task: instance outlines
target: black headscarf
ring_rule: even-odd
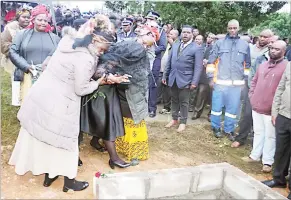
[[[74,43],[73,45],[73,49],[75,49],[77,47],[88,47],[92,42],[93,38],[93,34],[89,35],[87,35],[83,38],[76,38]],[[103,37],[109,42],[114,42],[114,38],[111,33],[107,33],[109,32],[95,30],[94,33],[94,34],[99,35]]]

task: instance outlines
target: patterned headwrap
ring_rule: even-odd
[[[158,41],[160,37],[159,28],[157,27],[159,27],[157,23],[158,22],[152,21],[148,22],[145,24],[145,27],[148,27],[154,35],[156,39],[156,41]]]
[[[30,11],[29,10],[25,8],[23,8],[19,9],[16,13],[16,20],[18,20],[19,19],[21,15],[26,13],[30,14]]]
[[[77,34],[73,47],[74,49],[77,47],[87,47],[92,43],[95,41],[102,43],[106,43],[110,44],[114,41],[114,37],[112,35],[109,30],[110,26],[110,22],[109,18],[103,15],[96,15],[95,18],[92,18],[82,25],[78,31]]]
[[[50,16],[48,10],[47,12],[47,8],[43,5],[39,5],[35,7],[34,7],[31,12],[31,18],[30,25],[26,28],[31,29],[35,28],[34,27],[34,21],[36,17],[37,16],[41,14],[45,14],[48,18]],[[49,32],[52,31],[52,27],[48,24],[46,29],[45,32]]]
[[[155,42],[156,42],[160,39],[160,35],[158,29],[159,28],[152,27],[145,25],[141,28],[139,36],[140,35],[146,35],[150,33],[154,36]]]

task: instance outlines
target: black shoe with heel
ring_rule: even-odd
[[[48,187],[59,177],[57,176],[51,179],[50,177],[49,179],[49,175],[47,172],[45,175],[45,179],[43,185],[44,187]]]
[[[81,191],[85,189],[89,186],[89,183],[88,182],[78,181],[74,179],[69,179],[68,177],[64,177],[64,181],[63,192],[68,192],[70,190],[77,191]]]
[[[82,160],[81,160],[79,156],[78,165],[78,166],[82,166],[83,164]]]
[[[112,169],[116,168],[114,167],[116,166],[120,168],[126,168],[130,166],[130,163],[125,163],[127,162],[122,163],[118,163],[111,160],[109,160],[109,165],[111,168]]]
[[[97,142],[97,143],[92,139],[90,143],[90,145],[98,151],[104,153],[102,152],[106,152],[106,149],[102,146],[100,145],[98,141]]]

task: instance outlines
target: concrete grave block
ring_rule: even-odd
[[[191,192],[193,193],[197,192],[198,188],[199,179],[200,177],[200,173],[195,172],[197,173],[192,173],[191,186]]]
[[[217,199],[217,196],[214,194],[199,194],[201,195],[194,196],[193,199],[208,199],[206,200],[210,199],[208,200]]]
[[[270,199],[279,200],[287,200],[287,198],[280,194],[276,192],[273,191],[264,195],[264,200],[272,200]]]
[[[189,172],[172,173],[169,171],[165,172],[160,172],[160,173],[155,175],[155,176],[150,177],[150,187],[149,191],[148,198],[154,198],[167,197],[183,195],[189,193],[192,174]]]
[[[214,166],[202,168],[200,166],[200,170],[201,169],[198,183],[198,187],[197,191],[208,191],[212,190],[221,189],[222,188],[223,178],[224,169],[219,167],[218,168]]]
[[[107,174],[105,178],[98,178],[94,177],[93,181],[94,185],[93,187],[94,197],[97,199],[229,199],[227,200],[236,199],[287,199],[275,191],[267,187],[257,180],[231,165],[224,163],[219,164],[203,165],[200,166],[182,168],[166,169],[149,171],[135,172],[128,172],[112,174]]]
[[[97,178],[94,177],[94,190],[94,194],[95,198],[100,199],[145,199],[146,196],[145,191],[146,185],[145,187],[146,180],[142,177],[127,177],[117,176],[119,177]]]
[[[238,175],[230,174],[226,175],[226,176],[224,180],[224,185],[223,189],[233,197],[233,198],[238,199],[259,199],[260,195],[260,191],[255,188],[247,179],[236,176]]]

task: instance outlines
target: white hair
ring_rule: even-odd
[[[73,28],[69,26],[66,26],[62,28],[62,35],[61,33],[62,37],[63,37],[67,35],[73,38],[75,38],[77,34],[77,31]]]
[[[228,25],[232,24],[237,25],[238,28],[239,26],[239,22],[237,20],[233,19],[229,21],[228,24]]]

